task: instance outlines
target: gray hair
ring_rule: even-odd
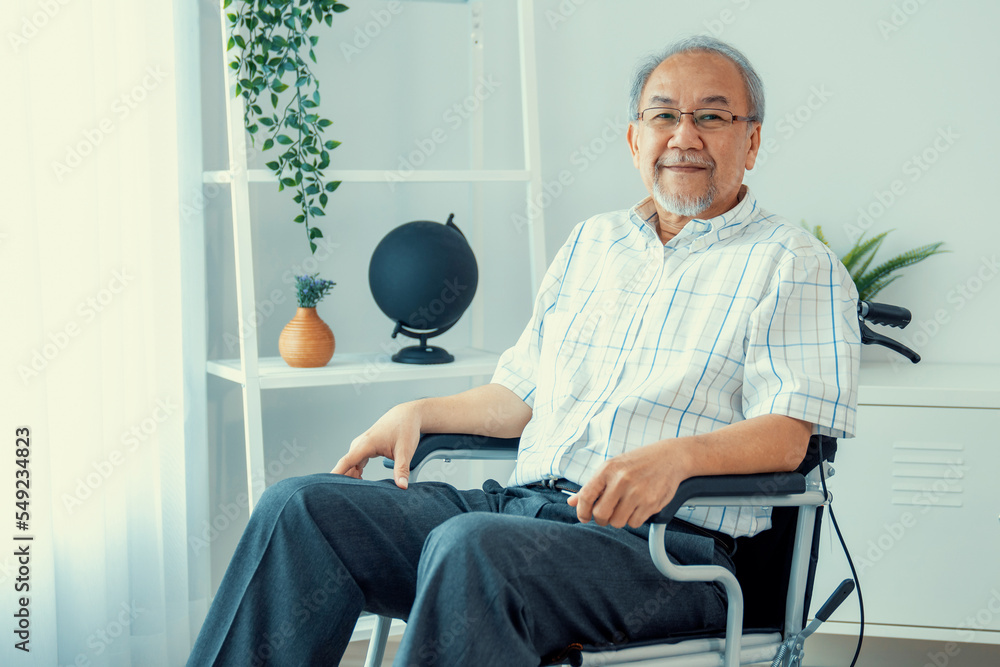
[[[749,115],[762,124],[764,116],[765,105],[763,84],[759,76],[743,53],[730,45],[713,37],[702,35],[696,35],[677,42],[669,46],[663,51],[640,62],[635,72],[631,85],[627,117],[634,121],[637,117],[642,94],[646,84],[653,71],[664,61],[675,54],[700,51],[719,54],[735,64],[739,70],[745,86],[749,105]]]

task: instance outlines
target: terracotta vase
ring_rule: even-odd
[[[303,368],[323,367],[332,359],[335,347],[335,337],[328,325],[318,316],[315,307],[298,307],[296,315],[284,328],[279,337],[279,352],[289,366]]]

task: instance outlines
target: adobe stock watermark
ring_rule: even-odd
[[[279,310],[278,306],[282,305],[289,299],[281,289],[274,288],[270,291],[265,299],[257,301],[252,312],[244,313],[238,324],[238,331],[236,335],[229,332],[223,332],[223,342],[228,353],[233,353],[238,350],[240,341],[245,339],[248,331],[252,329],[256,330]],[[332,242],[325,237],[321,237],[314,240],[317,246],[316,252],[307,256],[301,263],[293,263],[291,267],[283,272],[281,277],[282,282],[293,286],[294,292],[295,275],[311,275],[319,271],[320,263],[327,260],[331,255],[332,250],[339,248],[339,244]]]
[[[964,478],[964,470],[960,465],[952,464],[929,487],[918,491],[914,491],[909,503],[920,508],[916,513],[908,510],[901,513],[896,521],[883,524],[883,531],[873,539],[869,540],[863,555],[857,559],[857,568],[859,576],[878,563],[905,538],[906,534],[919,523],[920,518],[930,512],[932,508],[939,506],[946,494],[955,492],[959,481]]]
[[[618,630],[613,638],[616,643],[628,642],[630,636],[635,637],[650,621],[661,619],[664,610],[674,604],[679,590],[683,590],[683,587],[677,587],[674,582],[664,577],[656,586],[655,594],[638,607],[629,612],[624,618],[624,628],[629,631],[628,635],[624,630]]]
[[[774,126],[775,131],[786,141],[790,139],[809,122],[813,119],[815,115],[835,94],[824,84],[810,86],[809,94],[803,102],[791,111],[786,113]],[[764,165],[770,157],[779,152],[781,145],[774,137],[768,133],[763,135],[754,166],[755,169]]]
[[[138,606],[136,601],[129,603],[122,603],[118,614],[110,619],[103,627],[96,630],[87,637],[86,644],[90,650],[89,655],[86,651],[78,653],[73,662],[73,667],[89,667],[92,663],[89,656],[99,657],[103,655],[118,638],[125,634],[139,615],[149,610]]]
[[[468,285],[462,284],[457,276],[449,280],[444,280],[444,285],[438,297],[432,299],[429,303],[422,305],[409,316],[407,320],[411,327],[423,330],[432,329],[440,316],[447,310],[447,306],[454,302],[469,289]]]
[[[331,241],[325,237],[321,237],[314,240],[317,246],[316,252],[310,254],[300,263],[294,263],[286,270],[281,274],[281,281],[295,288],[296,282],[295,277],[301,275],[311,275],[317,272],[320,267],[320,263],[325,261],[330,258],[332,251],[339,248],[339,244]]]
[[[0,585],[3,585],[18,574],[19,563],[7,556],[0,565]]]
[[[30,379],[37,377],[69,346],[70,341],[81,334],[84,326],[92,322],[107,309],[119,294],[134,280],[134,276],[130,275],[127,268],[115,270],[106,286],[95,295],[84,300],[77,306],[77,314],[82,322],[72,318],[59,330],[48,333],[46,342],[31,352],[29,361],[18,366],[18,374],[24,386],[27,386]]]
[[[420,472],[420,481],[447,482],[454,479],[459,471],[459,466],[455,463],[456,459],[445,456],[441,458],[435,456],[433,460],[440,464],[437,470],[432,469],[429,473],[423,469]],[[495,433],[507,423],[512,416],[509,411],[503,411],[499,405],[491,405],[487,410],[482,425],[483,433]],[[466,434],[461,437],[472,446],[479,445],[479,449],[490,440],[491,436],[472,434]],[[408,494],[407,499],[414,503],[420,502],[416,496]],[[513,463],[513,457],[507,461]],[[484,459],[472,459],[481,461]],[[513,449],[512,454],[517,451]]]
[[[404,341],[398,338],[388,340],[379,343],[380,352],[374,359],[366,361],[363,368],[351,376],[351,383],[356,396],[360,396],[364,388],[378,380],[382,373],[389,369],[399,367],[391,358],[404,347]]]
[[[249,506],[249,496],[247,492],[240,492],[233,501],[220,503],[214,516],[204,522],[198,534],[188,534],[188,546],[196,556],[205,549],[221,535],[226,532]],[[251,480],[252,491],[256,494],[262,493],[270,481],[281,478],[288,467],[301,456],[305,449],[294,438],[290,442],[284,439],[280,452],[266,464],[263,471],[254,474]]]
[[[438,148],[449,140],[450,133],[440,126],[435,128],[425,137],[414,140],[415,149],[404,155],[400,156],[396,170],[384,172],[385,180],[389,185],[390,192],[394,192],[397,183],[404,182],[433,155],[437,152]],[[501,84],[492,73],[484,77],[480,77],[472,92],[462,100],[453,104],[442,113],[442,120],[451,132],[456,131],[479,110],[482,104],[494,94]]]
[[[255,331],[277,311],[277,306],[284,304],[287,300],[285,294],[279,289],[273,289],[265,299],[256,303],[252,313],[245,314],[238,324],[238,335],[227,332],[223,333],[223,341],[228,353],[232,354],[239,349],[240,341],[245,339],[247,331],[251,328]]]
[[[570,19],[587,0],[561,0],[559,4],[555,10],[546,10],[545,14],[545,18],[550,30],[553,31],[560,25]]]
[[[854,243],[903,196],[908,192],[907,179],[910,184],[918,183],[942,156],[952,148],[961,136],[950,126],[939,128],[936,137],[920,152],[912,154],[901,166],[902,175],[909,179],[898,178],[893,180],[885,190],[877,189],[873,192],[873,200],[858,209],[858,215],[854,224],[848,224],[844,228],[850,241]]]
[[[229,194],[231,186],[225,187],[226,183],[204,182],[192,188],[192,195],[180,204],[180,214],[185,223],[200,223],[198,217],[205,209],[208,203],[225,194]],[[247,173],[246,165],[252,163],[262,152],[257,144],[252,143],[246,146],[244,164],[239,166],[230,172],[231,177]]]
[[[308,623],[313,615],[327,607],[337,596],[338,589],[348,582],[348,575],[345,569],[336,570],[332,569],[325,571],[326,577],[322,586],[315,588],[304,594],[288,608],[287,617],[271,632],[263,632],[262,640],[253,651],[249,664],[253,667],[261,667],[267,664],[278,664],[282,661],[276,652],[293,640],[300,629]]]
[[[720,37],[725,31],[726,27],[735,24],[740,15],[728,8],[720,11],[716,18],[710,19],[706,19],[703,23],[708,33],[715,37]],[[741,12],[746,11],[751,4],[751,0],[731,0],[731,3]]]
[[[67,147],[63,161],[53,161],[51,166],[58,183],[62,182],[70,173],[83,164],[88,156],[92,155],[105,139],[115,132],[120,123],[124,122],[162,83],[169,74],[158,65],[146,67],[144,76],[139,83],[115,99],[110,108],[111,114],[101,119],[92,127],[83,130],[81,139]]]
[[[628,126],[628,120],[623,117],[607,118],[598,135],[585,144],[580,145],[570,156],[569,161],[575,170],[561,169],[554,180],[543,181],[541,191],[532,193],[531,199],[527,202],[524,214],[518,213],[512,214],[510,220],[515,230],[520,234],[529,224],[529,218],[537,216],[557,200],[576,180],[577,176],[588,170],[613,145],[620,142]]]
[[[963,620],[958,626],[959,630],[958,641],[967,643],[976,641],[975,631],[986,630],[995,632],[996,628],[991,626],[1000,612],[1000,592],[997,588],[993,588],[989,591],[991,596],[980,609]],[[930,651],[926,653],[928,660],[922,667],[947,667],[951,664],[951,660],[961,654],[961,647],[958,642],[946,642],[940,651]]]
[[[482,613],[474,613],[468,610],[463,610],[462,612],[454,611],[445,623],[443,618],[438,631],[433,638],[428,640],[420,646],[417,652],[421,664],[439,664],[441,659],[449,656],[448,651],[458,642],[468,642],[474,625],[482,619]]]
[[[170,399],[156,399],[155,406],[145,418],[122,433],[119,440],[123,447],[111,450],[106,457],[91,463],[93,471],[78,477],[72,493],[62,493],[61,500],[67,513],[71,515],[103,485],[120,468],[125,465],[130,456],[152,437],[163,423],[170,419],[180,407]]]
[[[422,305],[409,316],[406,321],[408,327],[420,330],[431,330],[449,305],[469,289],[468,285],[461,283],[458,277],[445,281],[439,296]],[[381,352],[373,360],[367,361],[361,370],[352,375],[351,383],[356,395],[360,395],[365,387],[377,381],[383,372],[392,368],[398,368],[398,364],[392,361],[392,356],[404,347],[404,342],[397,337],[380,343]]]
[[[394,18],[403,12],[403,4],[398,0],[390,0],[383,9],[374,9],[370,10],[371,19],[361,25],[356,26],[352,42],[341,41],[339,46],[345,61],[349,63],[364,50],[372,44],[392,22]]]
[[[893,4],[892,10],[887,17],[878,19],[876,25],[883,39],[887,41],[891,35],[897,32],[911,20],[929,0],[903,0],[902,2]]]
[[[39,0],[37,4],[38,10],[22,18],[18,32],[8,32],[8,40],[15,54],[31,40],[60,13],[61,9],[73,0]]]
[[[1000,257],[995,253],[989,256],[982,256],[974,271],[963,280],[955,284],[946,294],[946,301],[952,305],[950,309],[938,308],[931,317],[912,321],[905,332],[893,332],[893,336],[899,339],[907,346],[919,352],[925,348],[935,337],[951,323],[953,314],[962,310],[980,294],[990,281],[994,279],[1000,271]],[[907,368],[912,365],[908,360],[899,355],[894,354],[889,357],[890,366],[897,371],[900,367]]]

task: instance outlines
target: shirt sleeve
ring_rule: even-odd
[[[814,423],[814,432],[835,437],[852,437],[855,428],[860,351],[860,332],[857,320],[857,291],[847,270],[833,253],[823,248],[812,252],[795,255],[779,264],[768,291],[752,313],[748,326],[742,402],[745,419],[766,414],[781,414]]]
[[[544,317],[556,302],[569,262],[582,231],[583,223],[579,223],[568,240],[560,249],[545,274],[536,297],[531,318],[516,343],[502,354],[490,383],[500,384],[518,395],[529,407],[534,408],[534,393],[537,386],[537,371],[540,351],[544,334]]]

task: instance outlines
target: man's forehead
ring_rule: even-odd
[[[720,94],[709,94],[695,100],[698,104],[728,106],[733,104],[731,97]],[[646,100],[652,105],[661,106],[672,106],[680,103],[680,100],[669,96],[657,93],[651,93]]]
[[[727,58],[717,53],[693,51],[676,54],[661,62],[650,75],[643,92],[644,100],[653,105],[677,105],[682,97],[698,104],[730,106],[745,101],[745,88],[739,68]]]

